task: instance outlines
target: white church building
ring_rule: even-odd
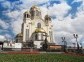
[[[35,6],[32,6],[29,11],[26,11],[23,15],[23,21],[21,31],[21,33],[17,34],[16,38],[16,42],[19,43],[21,42],[23,45],[23,47],[30,47],[31,43],[33,43],[35,48],[41,49],[40,48],[42,47],[42,43],[46,40],[44,39],[47,39],[48,43],[53,43],[53,33],[52,29],[53,25],[52,24],[51,17],[47,15],[46,14],[43,20],[42,18],[41,11],[39,7]]]

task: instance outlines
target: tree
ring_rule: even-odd
[[[46,51],[48,47],[47,41],[48,43],[47,38],[45,38],[43,45],[43,50]]]

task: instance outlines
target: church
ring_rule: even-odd
[[[53,29],[52,31],[53,25],[52,24],[51,17],[49,15],[45,15],[45,16],[42,20],[42,16],[40,8],[36,6],[32,6],[29,11],[24,12],[23,17],[23,22],[21,28],[21,33],[17,34],[16,37],[16,43],[21,43],[24,45],[21,47],[26,48],[31,47],[33,44],[33,47],[38,49],[42,48],[42,45],[45,41],[46,40],[48,44],[51,43],[53,43]]]

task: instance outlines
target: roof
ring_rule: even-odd
[[[15,36],[24,36],[22,35],[24,34],[20,33]]]
[[[24,14],[30,14],[29,11],[25,11]]]
[[[37,32],[44,32],[46,31],[42,28],[38,28],[34,31]]]
[[[51,20],[51,17],[49,15],[45,15],[45,20]]]
[[[33,10],[37,10],[41,12],[40,8],[39,7],[34,5],[34,6],[31,7],[30,10],[33,9]]]
[[[47,32],[42,28],[38,28],[34,31],[37,32]]]

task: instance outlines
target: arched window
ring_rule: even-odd
[[[28,14],[24,14],[24,18],[30,18],[30,15]]]
[[[41,28],[41,23],[38,23],[37,26],[37,28]]]
[[[30,18],[30,16],[31,15],[27,14],[27,18]]]
[[[24,18],[26,18],[26,14],[24,14]]]
[[[38,40],[38,34],[36,32],[35,36],[35,40]]]

